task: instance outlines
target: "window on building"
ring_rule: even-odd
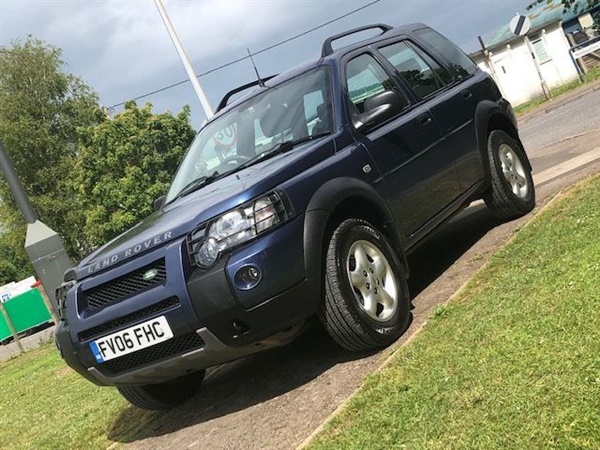
[[[531,41],[537,60],[540,64],[551,60],[551,59],[546,49],[543,39],[540,37]]]

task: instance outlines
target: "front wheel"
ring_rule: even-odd
[[[484,199],[492,214],[503,220],[511,220],[524,215],[532,210],[535,205],[535,188],[525,153],[520,143],[502,130],[493,130],[488,137],[488,156],[490,167],[490,188]]]
[[[330,240],[326,256],[325,297],[319,312],[319,319],[332,338],[342,347],[352,351],[360,351],[386,347],[398,339],[407,327],[410,319],[410,299],[404,270],[387,238],[378,230],[366,221],[357,219],[348,219],[341,223],[334,232]]]
[[[117,388],[120,394],[132,404],[142,409],[151,410],[165,410],[170,409],[182,403],[191,397],[197,392],[204,377],[205,371],[201,370],[175,379],[164,383],[140,386],[122,386]]]

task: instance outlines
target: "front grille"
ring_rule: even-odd
[[[179,306],[179,301],[177,297],[172,297],[158,303],[121,317],[90,329],[84,331],[78,334],[78,339],[81,342],[104,335],[121,328],[125,328],[125,325],[133,324],[142,320],[158,314],[173,308]]]
[[[166,282],[166,273],[165,260],[163,258],[114,280],[91,289],[83,293],[87,301],[88,308],[92,310],[97,309],[122,300],[132,295],[160,284]],[[156,271],[155,276],[150,279],[145,279],[147,274],[152,270]]]
[[[148,348],[108,361],[100,365],[99,368],[105,368],[116,374],[135,369],[150,363],[156,362],[175,355],[181,354],[203,347],[205,344],[202,338],[197,333],[193,332],[188,334],[176,337]]]

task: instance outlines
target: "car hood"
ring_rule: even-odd
[[[333,152],[333,140],[327,137],[316,141],[303,144],[290,151],[279,155],[218,180],[167,205],[160,210],[153,213],[136,225],[84,258],[75,269],[77,280],[108,269],[134,257],[161,246],[193,231],[197,226],[270,190],[301,171]],[[319,152],[311,151],[319,146]],[[320,147],[329,147],[330,151]]]

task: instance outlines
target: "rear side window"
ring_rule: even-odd
[[[426,42],[432,47],[436,49],[439,54],[444,56],[458,74],[464,77],[468,77],[477,71],[477,66],[461,49],[445,37],[432,29],[428,28],[424,28],[415,32],[418,36]]]
[[[419,97],[424,98],[432,94],[447,85],[451,80],[450,74],[430,57],[409,44],[405,40],[379,49],[380,53],[393,65],[400,74],[408,83]]]
[[[386,90],[397,90],[394,83],[381,65],[369,54],[363,54],[349,61],[347,67],[347,82],[350,100],[358,109],[361,114],[364,110],[363,104],[365,100]]]

